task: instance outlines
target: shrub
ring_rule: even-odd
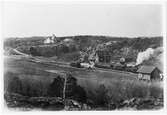
[[[35,47],[30,47],[29,51],[30,49],[30,54],[34,56],[41,56],[40,53],[40,51],[39,53]]]
[[[116,105],[120,103],[122,101],[127,99],[126,85],[122,82],[121,81],[119,82],[116,81],[111,84],[113,85],[108,86],[108,92],[109,90],[108,95],[108,97],[111,99],[108,101],[115,103]]]
[[[102,82],[104,83],[99,86],[96,86],[99,88],[95,89],[92,89],[91,87],[87,87],[87,96],[89,103],[87,104],[95,106],[101,106],[110,108],[110,105],[114,104],[114,106],[118,107],[123,101],[128,100],[134,98],[149,98],[151,97],[158,98],[163,96],[163,89],[158,85],[153,84],[155,83],[148,83],[143,81],[133,80],[123,80],[119,79],[121,80],[114,80]],[[94,80],[95,84],[93,85],[97,85],[98,83],[97,84]],[[94,83],[88,82],[89,83],[93,84]],[[87,85],[89,86],[89,84]]]
[[[148,86],[140,84],[141,85],[136,84],[138,85],[133,85],[133,87],[131,89],[132,97],[136,97],[143,98],[149,96],[147,95],[148,93]]]
[[[162,98],[163,96],[163,89],[159,86],[155,84],[153,84],[149,87],[150,95],[151,97],[158,98]]]
[[[55,77],[53,81],[49,86],[48,91],[48,95],[52,97],[56,96],[57,97],[62,97],[63,95],[63,91],[64,79],[59,76],[56,78]]]
[[[92,102],[93,106],[97,107],[98,106],[103,107],[101,106],[106,106],[108,103],[108,94],[107,96],[108,91],[104,85],[102,84],[98,86],[98,88],[93,91],[89,91],[88,94],[88,98],[87,96],[88,100],[90,100]]]
[[[22,89],[22,85],[21,80],[17,77],[11,77],[11,79],[8,84],[7,91],[13,93],[21,93]]]
[[[78,100],[77,101],[85,103],[87,99],[87,97],[86,92],[84,88],[78,85],[78,86],[75,87],[74,98],[74,100]]]

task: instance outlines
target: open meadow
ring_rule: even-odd
[[[54,79],[62,75],[59,73],[65,73],[69,72],[72,76],[72,77],[76,78],[78,85],[83,88],[84,92],[86,93],[85,97],[85,101],[81,102],[86,104],[91,107],[91,110],[95,109],[96,110],[107,109],[105,110],[114,109],[122,109],[125,107],[129,107],[134,109],[154,109],[163,107],[162,103],[155,106],[147,104],[143,101],[143,105],[141,104],[135,105],[134,103],[140,103],[139,99],[146,99],[146,103],[151,103],[150,99],[154,100],[154,101],[158,99],[162,101],[163,97],[163,86],[162,82],[155,82],[150,83],[143,81],[137,80],[137,74],[128,72],[125,72],[108,69],[100,69],[96,68],[92,69],[76,68],[68,66],[61,65],[61,64],[57,65],[53,63],[51,64],[32,60],[31,58],[18,55],[13,56],[6,56],[4,64],[5,66],[4,79],[5,83],[5,92],[16,93],[31,97],[45,97],[45,98],[49,97],[48,92],[49,88],[54,81]],[[54,87],[56,88],[51,90],[59,91],[58,87]],[[127,105],[132,102],[133,104]],[[60,108],[64,110],[64,107]],[[56,110],[57,107],[53,108]]]

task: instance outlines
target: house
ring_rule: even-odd
[[[48,38],[44,40],[44,44],[47,44],[54,43],[54,39],[53,41],[49,36]]]
[[[153,66],[141,66],[137,71],[138,75],[138,79],[143,80],[149,81],[156,80],[161,80],[162,79],[161,72],[157,67]]]
[[[44,44],[56,43],[57,42],[56,37],[54,34],[52,36],[47,38],[47,39],[44,40]]]

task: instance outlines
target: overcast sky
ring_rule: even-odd
[[[54,33],[56,36],[91,35],[96,35],[119,36],[133,37],[140,36],[158,36],[162,35],[162,27],[161,20],[162,22],[161,13],[161,5],[148,5],[144,4],[136,5],[130,5],[106,4],[66,4],[62,5],[58,4],[40,3],[31,3],[5,3],[3,11],[3,29],[4,37],[11,37],[34,36],[48,36]]]

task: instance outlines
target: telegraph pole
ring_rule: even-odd
[[[65,97],[66,89],[67,79],[67,75],[65,75],[64,80],[64,81],[63,94],[63,99],[65,102],[66,95]]]

